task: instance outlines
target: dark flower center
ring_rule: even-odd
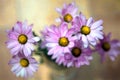
[[[89,34],[91,30],[90,29],[88,26],[82,26],[81,31],[82,34],[87,35]]]
[[[69,23],[70,22],[71,22],[73,18],[70,14],[66,14],[64,17],[64,21]]]
[[[80,48],[76,47],[75,46],[72,50],[72,55],[75,57],[79,57],[80,56],[82,52]]]
[[[61,37],[59,40],[59,45],[64,47],[68,45],[69,43],[69,42],[68,38],[64,37]]]
[[[104,42],[102,45],[103,50],[105,51],[109,51],[111,47],[109,43],[108,42]]]
[[[23,67],[28,67],[29,63],[28,59],[24,58],[23,57],[20,61],[20,65]]]
[[[19,43],[24,44],[26,43],[28,39],[26,35],[24,34],[20,34],[22,35],[19,35],[18,39]]]

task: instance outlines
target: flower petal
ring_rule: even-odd
[[[56,8],[56,11],[61,14],[62,10],[60,8]]]
[[[8,42],[7,45],[8,43],[7,48],[12,48],[16,47],[19,43],[16,41],[12,41],[14,42]]]
[[[14,27],[14,30],[19,33],[21,33],[22,22],[21,24],[21,22],[17,22]]]
[[[48,43],[47,42],[46,47],[51,47],[51,48],[59,45],[57,44],[59,43]]]
[[[88,35],[87,38],[90,44],[94,46],[96,45],[96,40],[90,35]]]
[[[103,21],[101,20],[99,20],[95,22],[91,25],[91,29],[95,29],[103,24]]]
[[[26,57],[30,55],[31,55],[31,50],[25,45],[23,49],[24,54]]]
[[[21,48],[21,46],[19,45],[11,49],[11,54],[15,55],[18,54]]]
[[[55,48],[53,48],[49,50],[47,54],[50,55],[54,54],[54,52]]]
[[[88,41],[86,36],[84,35],[82,35],[83,46],[86,48],[88,47]]]
[[[93,18],[91,17],[90,17],[87,22],[86,26],[90,27],[91,23],[93,22]]]
[[[38,37],[33,37],[33,38],[28,40],[28,42],[33,43],[37,42],[41,39]]]

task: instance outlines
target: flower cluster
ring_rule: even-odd
[[[53,56],[50,58],[55,59],[56,63],[60,64],[58,65],[63,64],[64,66],[71,67],[79,67],[83,65],[88,65],[90,64],[89,61],[92,60],[92,55],[93,51],[91,47],[91,46],[95,47],[96,46],[98,41],[103,39],[103,31],[102,33],[103,28],[102,24],[103,22],[102,20],[94,21],[94,20],[91,16],[88,20],[82,13],[77,14],[77,10],[78,10],[76,6],[75,7],[75,3],[70,3],[72,4],[64,4],[64,5],[63,9],[58,8],[56,9],[60,14],[61,15],[58,19],[57,17],[57,21],[60,21],[60,25],[56,26],[57,25],[51,25],[50,27],[46,27],[46,28],[43,32],[42,30],[42,34],[44,37],[43,42],[45,46],[48,50],[48,55],[49,55]],[[70,26],[67,25],[71,24],[70,25]]]
[[[32,56],[33,50],[34,52],[34,46],[33,48],[34,43],[39,43],[39,49],[47,49],[47,55],[50,56],[51,60],[54,60],[58,65],[62,65],[68,68],[69,67],[74,67],[78,68],[84,65],[89,65],[91,60],[93,59],[93,58],[92,54],[96,52],[101,56],[101,60],[102,62],[105,61],[105,58],[107,54],[113,62],[119,53],[120,55],[120,42],[117,40],[111,40],[110,37],[111,34],[105,35],[103,31],[103,22],[102,20],[98,20],[96,21],[91,17],[87,19],[81,12],[78,14],[77,15],[78,9],[75,3],[74,2],[69,4],[64,4],[64,6],[61,10],[61,8],[56,8],[57,11],[60,15],[61,16],[55,20],[60,23],[58,24],[60,25],[54,25],[54,24],[48,27],[47,27],[42,31],[41,31],[41,43],[37,42],[40,40],[40,38],[38,37],[33,36],[32,29],[32,25],[27,25],[27,23],[26,22],[22,23],[23,22],[17,22],[13,28],[9,31],[8,32],[8,40],[6,43],[8,48],[10,49],[11,53],[13,56],[9,63],[11,66],[12,64],[12,71],[18,76],[24,77],[28,77],[32,75],[36,71],[38,67],[38,64]],[[45,53],[44,51],[43,54]]]
[[[20,22],[17,22],[11,30],[7,31],[8,35],[8,41],[6,42],[7,46],[8,49],[9,47],[10,51],[10,52],[12,55],[13,56],[9,63],[12,67],[12,69],[11,70],[17,75],[15,76],[28,77],[33,75],[33,71],[34,73],[38,68],[38,63],[32,56],[33,50],[34,52],[34,47],[33,45],[41,39],[38,37],[34,37],[32,31],[32,25],[28,25],[26,21],[24,23]]]

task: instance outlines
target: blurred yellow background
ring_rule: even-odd
[[[34,24],[33,29],[38,35],[40,35],[39,33],[43,28],[44,27],[48,25],[48,26],[52,24],[57,24],[55,21],[55,20],[59,15],[55,10],[56,6],[57,7],[63,8],[62,7],[64,3],[69,3],[74,1],[79,8],[79,12],[81,11],[85,15],[88,17],[92,16],[95,20],[102,19],[104,20],[104,25],[103,23],[105,33],[112,32],[112,38],[120,39],[120,15],[120,0],[0,0],[0,80],[25,80],[22,78],[18,78],[9,70],[11,69],[9,65],[8,67],[8,61],[10,60],[11,56],[9,51],[6,47],[5,42],[7,38],[6,35],[6,30],[11,28],[17,21],[22,21],[27,20],[29,24]],[[94,55],[94,60],[92,61],[90,66],[80,68],[78,73],[76,75],[74,80],[120,80],[120,68],[119,70],[120,62],[120,56],[117,58],[115,62],[111,62],[108,58],[102,65],[99,61],[99,57],[98,55]],[[42,64],[41,66],[40,64],[39,70],[35,73],[35,77],[30,80],[50,80],[50,76],[49,75],[52,71],[46,64]]]

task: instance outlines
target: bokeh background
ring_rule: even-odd
[[[33,30],[39,35],[40,35],[39,32],[41,30],[46,26],[52,24],[57,24],[55,21],[55,17],[56,19],[59,15],[55,10],[56,7],[62,7],[64,3],[76,2],[77,6],[79,7],[79,11],[80,11],[88,17],[92,16],[95,20],[102,19],[104,20],[104,25],[103,23],[104,28],[104,32],[107,33],[112,32],[112,38],[120,39],[120,0],[0,0],[0,80],[27,80],[22,78],[18,78],[10,71],[11,67],[9,66],[8,65],[8,61],[10,60],[11,56],[9,51],[6,47],[5,42],[7,39],[5,30],[10,29],[16,22],[17,21],[22,21],[27,20],[29,24],[33,23],[34,25]],[[77,74],[76,74],[74,79],[70,79],[73,80],[120,80],[120,56],[118,56],[114,62],[110,61],[108,57],[104,63],[100,63],[100,59],[98,55],[94,55],[94,60],[92,61],[90,66],[84,66],[79,69],[75,69],[77,70]],[[34,77],[29,80],[51,80],[51,76],[50,75],[52,72],[53,70],[46,64],[44,63],[40,65],[39,70],[35,73]]]

